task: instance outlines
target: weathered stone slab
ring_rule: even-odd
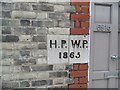
[[[27,11],[12,11],[12,15],[11,13],[12,18],[32,18],[30,19],[35,18],[36,18],[36,13],[35,12]]]

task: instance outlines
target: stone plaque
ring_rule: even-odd
[[[48,56],[47,54],[48,58],[48,64],[53,64],[68,63],[87,63],[89,58],[89,57],[88,53],[89,55],[88,49],[89,41],[88,43],[89,38],[88,35],[48,35],[47,38],[47,46]]]
[[[69,46],[69,53],[70,57],[69,58],[69,63],[88,63],[89,56],[89,52],[88,48],[89,44],[89,39],[88,35],[70,35]]]

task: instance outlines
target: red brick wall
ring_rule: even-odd
[[[88,64],[87,63],[85,64],[74,64],[73,67],[74,67],[72,71],[70,73],[70,78],[73,78],[74,82],[74,84],[69,84],[69,90],[75,88],[87,88],[88,86]]]
[[[78,35],[89,34],[89,15],[90,17],[89,12],[89,2],[78,2],[81,0],[72,0],[71,3],[71,5],[75,7],[75,12],[72,12],[70,16],[70,19],[74,21],[74,28],[71,28],[71,32],[69,32],[73,35]]]
[[[71,5],[75,7],[75,11],[71,13],[70,18],[73,22],[74,20],[74,28],[71,28],[70,34],[73,35],[88,35],[89,33],[89,19],[90,15],[89,10],[90,3],[88,2],[84,2],[84,0],[71,0]],[[73,67],[74,67],[72,71],[70,71],[70,78],[73,78],[74,79],[74,83],[73,84],[69,84],[69,90],[73,89],[72,90],[74,89],[72,88],[88,88],[88,63],[83,64],[77,63],[79,64],[74,64]]]

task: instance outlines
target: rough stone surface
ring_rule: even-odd
[[[50,72],[49,75],[49,77],[66,77],[67,76],[67,72]]]
[[[49,28],[48,32],[49,34],[58,35],[69,35],[70,33],[70,29],[68,28]]]
[[[47,11],[54,11],[54,6],[49,5],[45,5],[41,4],[43,5],[33,5],[33,10],[34,10]]]
[[[39,13],[37,15],[37,19],[47,19],[48,17],[48,13],[44,12]]]
[[[36,18],[36,13],[35,12],[27,11],[12,11],[12,15],[11,13],[12,18],[32,18],[30,19],[35,18]]]
[[[20,83],[20,87],[29,87],[30,86],[30,82],[28,81],[23,81],[21,82]]]
[[[18,36],[10,35],[6,35],[8,36],[3,36],[2,38],[2,42],[18,42],[19,41],[19,37]]]
[[[62,20],[66,20],[69,19],[69,14],[67,13],[49,13],[49,18],[54,19]]]
[[[22,66],[21,70],[24,72],[30,72],[31,70],[30,66]]]
[[[17,10],[28,11],[32,10],[32,5],[31,7],[29,3],[16,3],[14,7],[16,11]]]
[[[32,86],[39,86],[48,85],[52,85],[52,80],[40,80],[38,81],[32,81]]]
[[[30,26],[30,20],[21,20],[20,22],[22,26]]]
[[[36,34],[36,32],[35,28],[24,27],[22,28],[14,28],[14,34],[21,35],[31,35]]]
[[[19,2],[26,3],[24,2],[31,3],[37,3],[39,1],[37,0],[10,0],[13,2]]]
[[[19,86],[19,83],[17,82],[2,82],[2,88],[11,88],[9,89],[14,88],[15,88]]]
[[[54,11],[59,12],[64,12],[65,10],[65,6],[61,5],[55,5],[54,7]]]
[[[14,3],[2,2],[2,10],[9,10],[9,11],[13,9]]]
[[[2,27],[2,34],[11,34],[11,28],[9,27]]]
[[[49,66],[35,66],[31,67],[32,69],[32,71],[49,71],[53,70],[53,66],[51,65],[47,65]]]
[[[2,11],[2,17],[7,18],[11,18],[11,11]]]
[[[33,36],[33,40],[32,38],[33,42],[46,42],[47,38],[46,40],[46,36],[42,35],[40,36]]]
[[[38,45],[38,49],[47,49],[47,43],[45,42],[46,43],[42,42],[44,43],[39,43]]]
[[[21,35],[19,36],[20,38],[20,42],[31,42],[32,40],[32,36],[30,35]]]
[[[43,22],[41,21],[32,21],[32,26],[41,27],[43,26]]]
[[[75,10],[75,6],[71,6],[69,0],[8,0],[2,0],[0,4],[0,11],[2,12],[0,16],[1,31],[1,35],[2,34],[0,38],[2,47],[2,59],[0,60],[0,64],[2,61],[3,68],[0,72],[3,72],[2,76],[3,86],[3,90],[13,90],[17,88],[21,89],[22,90],[26,90],[27,88],[30,90],[39,90],[39,87],[41,87],[41,89],[43,88],[47,88],[43,90],[50,90],[54,87],[62,87],[66,86],[64,78],[68,77],[67,72],[65,69],[66,64],[54,65],[48,65],[47,48],[47,35],[52,35],[50,34],[59,35],[69,35],[70,33],[70,27],[74,26],[69,19],[70,17],[70,12],[74,10]]]

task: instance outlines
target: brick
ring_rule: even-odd
[[[8,35],[6,36],[2,36],[2,42],[18,42],[19,41],[19,37],[17,36],[12,35]]]
[[[75,85],[76,84],[80,83],[79,82],[79,78],[74,78]]]
[[[82,7],[81,9],[82,13],[89,13],[89,7]]]
[[[45,35],[40,35],[42,36],[33,36],[33,37],[32,41],[35,42],[46,42],[47,38]]]
[[[12,15],[11,13],[12,18],[24,18],[31,19],[36,18],[36,13],[35,12],[27,11],[12,11]]]
[[[88,70],[88,64],[80,64],[79,69],[80,70]]]
[[[79,65],[77,64],[74,65],[74,70],[78,70],[79,69]]]
[[[71,34],[74,35],[82,35],[89,34],[89,30],[85,28],[72,28],[71,30]]]
[[[81,27],[89,27],[89,22],[81,22]]]
[[[70,90],[72,90],[73,87],[74,89],[77,88],[88,88],[88,85],[86,84],[72,84],[74,85],[69,85]]]
[[[52,85],[53,81],[51,80],[40,80],[36,81],[32,81],[32,86],[39,86],[48,85]]]
[[[2,34],[11,34],[11,27],[2,27]]]
[[[85,0],[85,2],[81,0],[71,0],[71,4],[74,5],[78,5],[89,6],[89,0]]]
[[[21,83],[20,81],[20,85],[21,89],[23,87],[30,87],[30,82],[28,81],[22,81]]]
[[[86,0],[86,2],[81,2],[81,5],[84,6],[89,6],[90,4],[90,0]]]
[[[34,66],[30,67],[32,68],[32,71],[49,71],[53,70],[53,65],[48,65],[44,66]]]
[[[84,76],[88,76],[88,72],[86,71],[74,71],[70,72],[70,77],[79,77]]]
[[[24,26],[30,26],[30,20],[20,20],[21,25]]]
[[[81,22],[77,21],[76,20],[75,25],[76,27],[80,27],[81,26]]]
[[[81,9],[80,5],[77,5],[76,8],[76,12],[81,12]]]
[[[71,5],[81,5],[81,2],[80,2],[76,0],[71,0]]]
[[[80,78],[79,83],[88,83],[88,78],[86,77],[82,77],[84,78]]]
[[[71,20],[77,20],[88,21],[89,19],[89,14],[71,14]]]
[[[49,75],[50,78],[61,77],[66,77],[67,76],[67,72],[50,72]]]

